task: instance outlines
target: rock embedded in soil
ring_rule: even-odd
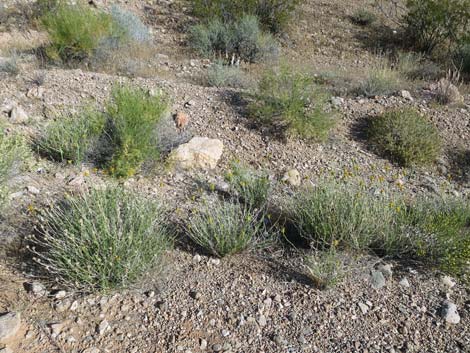
[[[301,177],[299,171],[295,169],[289,169],[284,175],[282,179],[282,180],[292,186],[300,186],[301,184]]]
[[[441,314],[447,323],[454,324],[458,324],[460,321],[460,316],[457,310],[457,306],[453,303],[447,300],[443,303],[441,310]]]
[[[9,312],[0,316],[0,342],[6,340],[15,336],[18,332],[20,328],[21,324],[21,318],[20,313],[14,312]]]
[[[372,271],[371,274],[371,284],[373,288],[377,290],[380,289],[385,286],[386,282],[385,278],[382,272],[378,271]]]
[[[176,167],[179,167],[183,169],[201,169],[206,170],[215,168],[222,155],[224,146],[222,141],[218,139],[212,139],[205,137],[194,137],[187,143],[181,145],[170,154],[169,160],[175,163]]]

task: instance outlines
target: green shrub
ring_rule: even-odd
[[[378,117],[371,119],[367,130],[368,138],[372,146],[380,153],[403,166],[420,165],[431,163],[438,157],[441,149],[441,140],[437,128],[429,121],[415,110],[410,108],[402,108],[404,109],[391,110]]]
[[[233,23],[224,23],[218,19],[212,20],[206,24],[201,24],[193,26],[190,30],[189,35],[189,43],[192,48],[200,54],[204,56],[217,56],[223,58],[228,56],[233,57],[232,61],[240,59],[251,62],[273,59],[277,57],[279,53],[279,49],[277,44],[273,37],[269,34],[264,33],[260,30],[257,18],[253,16],[244,16]]]
[[[446,272],[460,277],[466,280],[470,280],[470,207],[468,200],[456,199],[447,198],[440,198],[422,199],[414,203],[408,215],[407,223],[416,233],[422,235],[416,245],[416,251],[418,256],[428,261],[430,260],[436,262]]]
[[[40,212],[40,227],[37,234],[31,238],[31,249],[38,264],[51,276],[67,286],[89,292],[126,287],[136,282],[151,270],[154,272],[161,263],[163,254],[169,244],[171,233],[166,223],[167,217],[161,205],[130,192],[116,187],[107,187],[93,190],[74,196],[67,196],[63,202],[55,204]]]
[[[244,251],[250,249],[263,247],[268,245],[270,240],[269,230],[265,227],[263,211],[255,211],[248,207],[239,203],[234,203],[215,199],[213,200],[206,200],[203,206],[197,208],[191,216],[185,227],[186,232],[193,242],[201,247],[209,253],[218,257],[222,257]]]
[[[159,153],[157,148],[156,133],[156,127],[158,123],[163,117],[167,110],[168,105],[167,100],[163,95],[151,96],[142,89],[136,89],[128,87],[116,87],[113,92],[111,103],[107,105],[106,110],[109,119],[110,127],[108,133],[113,151],[111,160],[107,164],[108,169],[111,174],[118,177],[132,176],[146,159],[158,157]]]
[[[255,172],[242,166],[238,163],[232,163],[231,170],[226,175],[226,179],[229,183],[231,187],[244,203],[248,207],[251,209],[263,209],[266,205],[271,187],[269,177],[267,174],[260,172]]]
[[[286,132],[304,138],[321,141],[327,138],[330,130],[334,124],[334,114],[327,112],[326,104],[329,98],[316,87],[312,78],[305,74],[296,72],[287,66],[283,66],[278,70],[268,70],[261,79],[258,90],[253,96],[253,101],[249,106],[249,112],[251,116],[262,122],[271,124],[280,123],[284,128]]]
[[[402,238],[397,230],[399,226],[399,213],[403,208],[399,202],[392,203],[383,196],[376,196],[354,185],[331,182],[322,182],[316,187],[298,195],[294,199],[290,207],[290,220],[297,228],[301,237],[307,240],[317,249],[328,249],[332,246],[359,250],[370,249],[382,252],[391,253],[405,249],[406,239]]]
[[[85,59],[90,57],[98,47],[102,39],[113,35],[114,26],[111,16],[103,12],[96,11],[88,6],[82,5],[70,5],[62,3],[52,11],[46,13],[41,20],[42,24],[48,33],[51,42],[51,46],[47,51],[48,55],[54,59],[60,59],[64,61],[80,60]]]
[[[375,22],[376,20],[376,15],[367,10],[363,9],[360,9],[355,12],[351,17],[351,21],[355,24],[362,26],[368,26]]]
[[[359,95],[363,95],[368,97],[379,96],[383,96],[392,94],[396,92],[402,88],[403,84],[398,71],[392,69],[386,65],[379,65],[379,66],[372,68],[368,73],[366,78],[360,82],[358,87],[355,89],[355,93]]]
[[[102,135],[106,119],[104,115],[100,113],[90,111],[76,115],[63,117],[50,123],[43,131],[38,139],[34,143],[39,153],[48,157],[56,161],[63,162],[68,161],[76,163],[81,163],[88,159],[93,153],[99,138]]]
[[[0,211],[2,211],[8,202],[8,189],[7,184],[16,166],[22,162],[27,157],[28,153],[23,140],[19,137],[14,135],[7,135],[2,125],[0,125]]]
[[[404,19],[408,37],[417,49],[430,53],[438,46],[445,46],[458,44],[468,33],[470,29],[470,0],[407,0],[406,5],[408,12]]]
[[[320,289],[326,289],[335,285],[339,282],[344,275],[343,264],[334,247],[333,247],[328,250],[318,252],[305,258],[305,266],[307,270],[307,274],[314,284],[314,285]]]
[[[242,70],[237,66],[225,65],[220,62],[218,62],[213,65],[209,67],[207,72],[206,79],[208,85],[216,87],[223,87],[242,88],[248,86],[248,80],[245,76]]]
[[[285,28],[291,18],[293,13],[300,2],[299,0],[192,0],[194,14],[202,19],[207,19],[211,20],[217,18],[225,22],[232,22],[236,21],[244,15],[253,15],[258,17],[264,28],[276,33]]]

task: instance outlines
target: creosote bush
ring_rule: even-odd
[[[204,20],[219,19],[224,22],[235,22],[244,15],[249,15],[258,17],[264,29],[277,33],[284,29],[287,25],[300,2],[299,0],[192,0],[193,6],[193,11],[195,15]]]
[[[266,247],[273,241],[274,235],[267,227],[264,220],[265,210],[254,210],[247,206],[236,201],[232,202],[218,199],[207,199],[202,207],[198,207],[190,217],[185,226],[186,232],[192,241],[209,253],[215,256],[220,257],[231,255],[247,250]]]
[[[402,108],[386,112],[380,116],[370,119],[367,131],[368,139],[373,148],[383,155],[404,166],[421,165],[432,163],[439,155],[441,148],[441,140],[437,128],[425,117],[415,110],[411,108]]]
[[[266,173],[254,171],[243,166],[239,163],[232,163],[231,168],[225,177],[228,182],[237,195],[246,206],[252,209],[263,209],[266,205],[271,187],[269,177]]]
[[[73,196],[67,195],[64,201],[41,211],[39,217],[40,224],[37,234],[30,239],[30,248],[38,265],[62,284],[69,287],[89,292],[94,291],[103,291],[130,286],[138,281],[150,271],[155,272],[162,263],[163,256],[170,243],[172,234],[166,222],[166,212],[159,203],[144,198],[136,194],[117,187],[108,187],[101,189],[95,189]]]
[[[215,56],[221,59],[226,58],[234,61],[243,60],[249,62],[263,61],[276,59],[279,54],[279,48],[277,43],[273,37],[269,34],[262,32],[259,26],[258,19],[253,16],[244,16],[232,23],[225,23],[218,19],[212,20],[206,24],[199,24],[192,27],[189,33],[189,43],[191,47],[201,55],[208,56]]]
[[[270,70],[266,71],[259,84],[258,90],[252,96],[252,101],[249,107],[249,113],[252,117],[265,124],[276,124],[281,126],[288,134],[318,141],[324,140],[328,137],[330,129],[335,125],[335,117],[334,113],[329,111],[327,106],[328,96],[316,86],[313,79],[308,75],[295,71],[284,65],[278,70]]]
[[[106,119],[104,115],[97,112],[90,111],[79,114],[63,117],[53,121],[46,127],[38,138],[33,142],[39,153],[59,162],[66,162],[81,163],[92,158],[99,139],[103,132]]]

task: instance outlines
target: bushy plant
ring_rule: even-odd
[[[39,153],[59,162],[69,162],[80,163],[86,160],[93,154],[93,150],[103,132],[106,119],[104,115],[98,112],[89,111],[80,114],[62,117],[50,123],[43,131],[34,143]]]
[[[407,0],[406,5],[408,12],[404,19],[408,36],[417,49],[430,53],[438,46],[456,45],[467,35],[470,28],[470,0]]]
[[[368,97],[389,95],[399,90],[404,85],[400,77],[399,72],[391,68],[388,65],[382,64],[377,66],[370,69],[367,74],[366,78],[360,81],[359,86],[355,89],[355,93],[359,95],[363,95]]]
[[[365,9],[358,9],[351,17],[351,21],[355,24],[362,26],[366,26],[370,25],[376,21],[376,15],[369,11]]]
[[[109,129],[108,133],[113,151],[111,159],[107,164],[108,169],[111,174],[118,177],[132,176],[145,160],[153,157],[158,157],[159,152],[157,148],[157,144],[155,130],[157,124],[162,118],[167,110],[168,103],[166,98],[162,94],[155,96],[151,96],[142,89],[136,89],[129,87],[122,86],[114,89],[112,96],[112,102],[106,107],[106,111],[109,118]]]
[[[305,260],[305,266],[309,277],[317,288],[321,289],[326,289],[335,285],[340,281],[344,274],[343,264],[334,247],[333,247],[325,251],[320,251],[306,257]]]
[[[252,209],[262,209],[266,206],[271,186],[269,177],[266,173],[253,171],[239,164],[241,163],[233,162],[230,170],[226,175],[226,179],[229,183],[231,187],[244,203],[247,206]]]
[[[192,0],[194,14],[202,19],[207,19],[211,20],[217,18],[225,22],[232,22],[236,21],[244,15],[253,15],[258,17],[264,28],[276,33],[285,28],[291,18],[293,13],[299,4],[300,0]]]
[[[275,124],[277,123],[283,125],[286,132],[304,138],[321,141],[327,138],[330,130],[335,124],[334,114],[327,111],[327,103],[328,99],[327,95],[318,88],[311,77],[307,75],[296,71],[285,65],[278,70],[268,70],[263,76],[259,84],[258,90],[253,96],[253,100],[249,106],[249,112],[251,116],[263,123]]]
[[[250,62],[254,62],[276,58],[279,53],[279,49],[278,45],[272,36],[261,31],[257,18],[253,16],[244,16],[232,23],[225,23],[218,19],[212,20],[206,24],[201,24],[193,26],[189,33],[189,45],[196,51],[202,55],[207,56],[217,56],[221,58],[231,57],[232,61],[241,59]]]
[[[464,73],[470,75],[470,39],[469,41],[461,46],[457,52],[456,57],[456,64],[459,69]]]
[[[422,54],[410,52],[404,53],[399,53],[395,64],[399,72],[408,79],[413,80],[421,79],[426,80],[437,80],[442,77],[443,71],[439,65],[428,59]]]
[[[4,72],[12,76],[16,76],[19,74],[20,70],[18,63],[18,57],[16,53],[15,52],[8,58],[0,60],[0,72]]]
[[[437,128],[425,117],[415,110],[411,108],[404,108],[387,111],[380,116],[370,119],[367,131],[368,139],[374,149],[385,156],[398,163],[404,166],[421,165],[431,163],[438,157],[441,149],[441,140]]]
[[[118,29],[125,33],[121,36],[123,36],[128,40],[143,43],[147,42],[151,40],[151,36],[149,30],[145,24],[141,20],[137,15],[118,6],[113,5],[110,13],[112,18]]]
[[[267,246],[272,239],[270,234],[270,230],[266,227],[264,219],[264,211],[260,210],[255,210],[237,202],[232,202],[216,199],[205,201],[204,205],[195,210],[186,224],[185,229],[189,237],[198,245],[209,253],[218,257],[222,257],[234,254],[250,249]]]
[[[53,277],[64,285],[89,292],[126,287],[136,282],[151,270],[156,271],[169,244],[172,233],[167,223],[166,212],[159,203],[148,200],[134,193],[115,187],[109,187],[96,189],[73,196],[67,195],[64,201],[53,205],[41,211],[39,217],[40,224],[36,235],[31,238],[30,248],[34,255],[37,263],[46,271],[47,275]]]
[[[223,87],[242,88],[248,85],[248,80],[245,76],[242,70],[237,66],[225,65],[221,62],[218,62],[208,68],[206,78],[207,84],[210,86],[219,87]]]
[[[96,11],[89,7],[84,5],[70,5],[62,2],[52,11],[48,11],[41,19],[41,23],[49,35],[51,46],[47,51],[49,56],[65,61],[80,60],[90,57],[98,47],[103,38],[112,36],[115,26],[110,15],[100,11]]]

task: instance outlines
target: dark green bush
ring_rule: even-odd
[[[167,109],[168,104],[166,99],[163,95],[151,96],[142,89],[136,89],[128,87],[119,87],[114,89],[112,96],[112,102],[106,106],[106,112],[109,118],[109,125],[107,133],[111,141],[112,150],[112,158],[107,164],[108,169],[111,174],[118,177],[125,177],[133,175],[145,160],[152,158],[158,157],[159,153],[157,146],[156,127],[158,123],[163,117]]]
[[[470,39],[469,41],[461,46],[457,52],[456,57],[456,64],[459,69],[464,73],[470,75]]]
[[[257,18],[253,16],[244,16],[235,22],[229,24],[225,23],[218,19],[214,19],[207,24],[200,24],[191,28],[189,35],[189,43],[192,48],[200,54],[206,56],[217,56],[221,58],[229,57],[233,60],[239,59],[250,62],[274,59],[279,55],[279,49],[277,43],[271,35],[263,33],[260,29]]]
[[[405,24],[407,31],[407,37],[414,46],[418,49],[429,53],[439,46],[445,46],[458,44],[467,35],[470,28],[470,0],[407,0],[406,5],[408,12],[404,19]]]
[[[330,130],[335,124],[334,114],[327,111],[327,103],[328,99],[327,95],[316,86],[312,77],[302,73],[296,72],[288,66],[283,66],[278,70],[268,70],[261,79],[258,90],[253,96],[253,100],[249,107],[249,112],[251,116],[263,123],[268,124],[281,124],[286,132],[304,138],[321,141],[327,138]]]
[[[211,21],[215,18],[221,19],[224,22],[228,23],[238,21],[244,15],[252,15],[258,17],[264,28],[272,32],[276,33],[285,28],[291,18],[293,13],[301,0],[192,0],[194,14],[202,19]]]
[[[432,123],[422,116],[416,110],[408,108],[391,110],[378,117],[370,119],[367,131],[369,141],[374,149],[380,153],[403,166],[420,165],[431,163],[438,157],[441,149],[441,140],[437,129]]]
[[[89,292],[126,287],[136,282],[151,270],[156,271],[170,242],[171,232],[167,224],[167,215],[160,204],[116,187],[107,187],[103,189],[97,189],[75,196],[67,196],[63,202],[55,204],[40,212],[38,234],[32,237],[30,249],[35,254],[37,263],[51,276],[67,286]]]

